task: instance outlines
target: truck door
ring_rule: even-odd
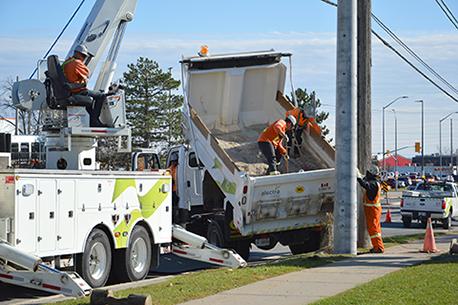
[[[185,170],[186,189],[188,193],[188,197],[190,201],[190,206],[202,205],[203,203],[202,189],[203,171],[203,165],[197,157],[195,151],[189,151],[187,155],[186,165],[184,166]]]

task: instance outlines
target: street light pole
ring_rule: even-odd
[[[397,192],[398,190],[398,155],[397,150],[398,152],[397,141],[397,117],[395,109],[392,109],[393,113],[394,113],[395,123],[395,188]]]
[[[386,152],[385,141],[385,109],[392,105],[393,104],[398,100],[408,98],[408,96],[400,96],[393,100],[389,103],[386,106],[382,107],[382,144],[383,148],[382,163],[383,171],[386,171],[385,156]]]
[[[451,113],[450,113],[441,119],[439,121],[439,143],[440,161],[440,174],[442,178],[442,176],[443,157],[442,152],[442,138],[441,125],[443,121],[454,114],[458,113],[458,111],[456,111]]]

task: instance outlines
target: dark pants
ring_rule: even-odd
[[[172,222],[174,223],[178,223],[179,210],[178,206],[179,200],[179,198],[176,191],[172,191]]]
[[[100,116],[103,104],[105,103],[107,99],[105,94],[101,92],[92,90],[86,90],[79,93],[78,94],[92,97],[94,101],[93,101],[92,105],[86,105],[86,109],[88,112],[90,116],[90,124],[91,126],[100,124],[99,116]]]
[[[304,129],[300,127],[297,127],[294,131],[294,138],[296,138],[297,144],[300,145],[302,144],[302,134]],[[288,147],[291,147],[293,143],[293,130],[290,130],[286,131],[286,133],[287,137],[288,135],[289,140],[287,144]]]
[[[267,161],[268,167],[269,165],[268,172],[277,171],[277,162],[280,162],[281,159],[281,155],[279,151],[275,149],[272,143],[270,142],[258,142],[258,146],[261,152],[265,157]]]

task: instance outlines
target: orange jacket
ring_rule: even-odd
[[[302,112],[300,108],[298,107],[293,108],[293,109],[286,112],[285,117],[288,117],[289,115],[293,115],[296,119],[298,127],[305,128],[308,126],[314,134],[321,135],[321,129],[318,125],[313,117],[308,118],[304,117]]]
[[[177,166],[176,164],[172,164],[166,169],[169,171],[172,178],[172,191],[176,192],[177,190],[177,185],[176,181],[177,173]]]
[[[66,78],[68,82],[72,83],[83,84],[85,85],[87,82],[88,76],[90,72],[87,66],[81,60],[74,57],[69,57],[62,65],[63,71]],[[72,93],[77,93],[87,89],[85,87],[71,90]]]
[[[282,135],[286,133],[286,123],[283,119],[279,119],[268,127],[263,130],[258,139],[258,142],[270,142],[273,144],[274,148],[280,152],[280,154],[285,155],[288,151],[283,147],[282,142]]]

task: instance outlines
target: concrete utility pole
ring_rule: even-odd
[[[358,116],[357,114],[358,154],[358,167],[361,173],[365,173],[369,166],[371,161],[371,103],[371,0],[357,0],[357,54],[357,93],[358,97],[357,106]],[[369,242],[363,206],[363,192],[359,188],[357,209],[358,213],[357,245],[364,248],[368,247]]]
[[[357,232],[356,221],[357,209],[356,205],[357,201],[356,180],[357,150],[356,142],[357,135],[356,108],[357,92],[356,88],[357,82],[356,76],[357,66],[357,9],[356,0],[338,0],[337,52],[336,87],[336,199],[334,211],[335,220],[334,227],[334,252],[356,255],[357,251]]]

